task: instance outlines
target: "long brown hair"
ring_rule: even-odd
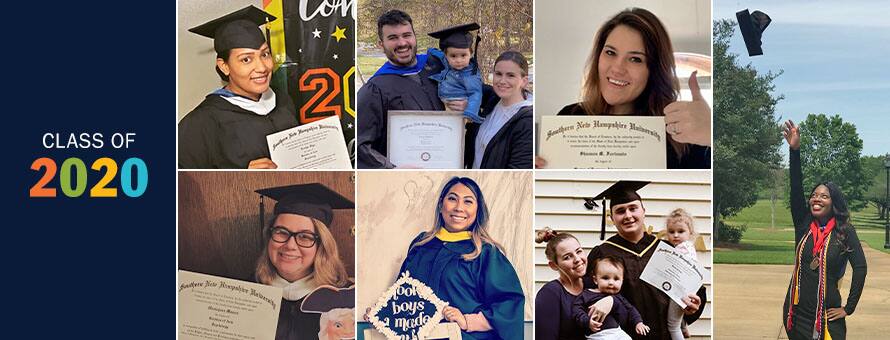
[[[483,243],[491,244],[504,253],[503,247],[494,240],[487,231],[489,212],[480,188],[476,182],[469,178],[455,176],[445,183],[440,193],[437,204],[435,215],[435,224],[430,230],[424,233],[420,240],[411,245],[412,250],[415,247],[420,246],[431,241],[445,224],[444,218],[441,215],[441,211],[445,197],[451,187],[458,184],[462,184],[471,190],[476,197],[477,203],[477,210],[476,219],[468,229],[471,235],[471,239],[474,245],[474,251],[462,255],[463,260],[470,261],[476,259],[481,253]]]
[[[329,285],[342,288],[348,286],[350,282],[347,272],[339,256],[338,246],[332,234],[324,223],[311,217],[311,220],[318,238],[316,254],[313,262],[312,269],[313,280],[316,285]],[[271,237],[271,230],[277,217],[277,215],[272,218],[269,226],[264,229],[264,240],[266,245],[258,259],[255,273],[256,279],[259,283],[270,284],[278,273],[271,261],[268,254],[268,247]]]
[[[630,8],[622,11],[605,23],[597,32],[592,50],[587,62],[585,73],[586,77],[582,85],[581,106],[588,115],[601,114],[611,114],[613,108],[604,100],[599,84],[599,74],[598,69],[599,59],[608,36],[617,26],[624,25],[640,33],[644,44],[649,75],[646,87],[634,102],[635,112],[640,115],[655,116],[663,116],[664,107],[678,99],[679,87],[679,82],[675,72],[675,66],[671,41],[664,26],[656,16],[647,10],[639,8]],[[683,157],[688,151],[688,144],[676,142],[669,134],[667,140],[673,148],[679,159]]]

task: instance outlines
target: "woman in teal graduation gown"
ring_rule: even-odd
[[[439,298],[450,303],[443,311],[445,319],[458,324],[462,331],[463,339],[523,339],[524,296],[518,277],[513,267],[502,251],[502,247],[493,240],[487,232],[489,212],[479,186],[471,179],[463,177],[453,177],[444,186],[439,196],[436,213],[436,223],[432,229],[417,236],[412,242],[399,273],[409,271],[411,276],[423,282],[430,287]]]

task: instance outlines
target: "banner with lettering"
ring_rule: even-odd
[[[336,115],[340,118],[344,139],[350,152],[350,158],[354,160],[355,125],[354,84],[355,60],[354,52],[356,7],[354,0],[264,0],[264,8],[277,8],[279,1],[283,19],[284,43],[281,45],[281,38],[273,34],[272,43],[279,75],[286,75],[286,88],[297,108],[297,117],[301,124],[305,124]]]

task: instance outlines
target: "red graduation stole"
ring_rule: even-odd
[[[814,246],[812,252],[812,254],[814,257],[821,252],[822,248],[825,244],[825,240],[828,235],[835,226],[836,222],[835,218],[832,217],[828,222],[823,230],[820,231],[820,229],[816,220],[812,221],[810,225],[810,230],[814,237]]]
[[[799,276],[802,265],[801,258],[804,246],[809,236],[813,236],[814,247],[812,251],[814,264],[817,260],[819,264],[817,269],[819,274],[819,280],[817,294],[818,301],[816,315],[813,330],[813,339],[820,339],[824,333],[826,340],[831,338],[827,328],[827,320],[824,309],[824,304],[827,274],[826,266],[827,254],[827,250],[825,246],[830,240],[830,234],[836,224],[835,218],[831,218],[826,225],[824,230],[820,230],[817,221],[812,221],[810,225],[810,233],[804,237],[798,245],[798,251],[794,274],[792,278],[789,311],[786,323],[786,329],[789,330],[793,327],[792,324],[794,308],[797,305],[799,296]]]

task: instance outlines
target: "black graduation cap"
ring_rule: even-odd
[[[736,15],[749,56],[763,55],[761,47],[762,43],[761,38],[763,33],[771,21],[770,17],[765,13],[758,11],[754,11],[753,13],[749,13],[748,9],[737,12]]]
[[[325,313],[337,308],[354,308],[355,300],[355,290],[354,286],[341,289],[327,285],[319,287],[305,297],[304,301],[301,304],[301,311],[306,312],[321,313]]]
[[[428,35],[439,40],[439,47],[444,52],[447,47],[462,48],[470,48],[473,43],[473,38],[469,31],[480,30],[480,25],[474,22],[455,26],[434,32],[433,32]],[[477,42],[482,39],[477,36]]]
[[[590,210],[599,206],[595,201],[602,199],[602,206],[606,208],[606,199],[609,199],[609,210],[611,206],[623,204],[641,199],[636,191],[652,182],[646,181],[636,181],[620,180],[612,185],[596,196],[592,198],[585,198],[585,207]],[[606,212],[603,210],[601,222],[601,240],[605,239]]]
[[[330,227],[333,216],[332,209],[354,209],[354,203],[338,193],[319,183],[302,184],[269,188],[254,191],[261,195],[260,208],[260,224],[261,228],[265,226],[264,215],[264,204],[262,198],[266,196],[278,201],[274,208],[274,214],[289,213],[315,218]]]
[[[262,44],[268,40],[268,27],[267,27],[265,36],[258,26],[274,21],[276,17],[251,5],[196,27],[189,29],[190,32],[214,39],[214,49],[218,55],[234,48],[244,48],[259,49]]]

